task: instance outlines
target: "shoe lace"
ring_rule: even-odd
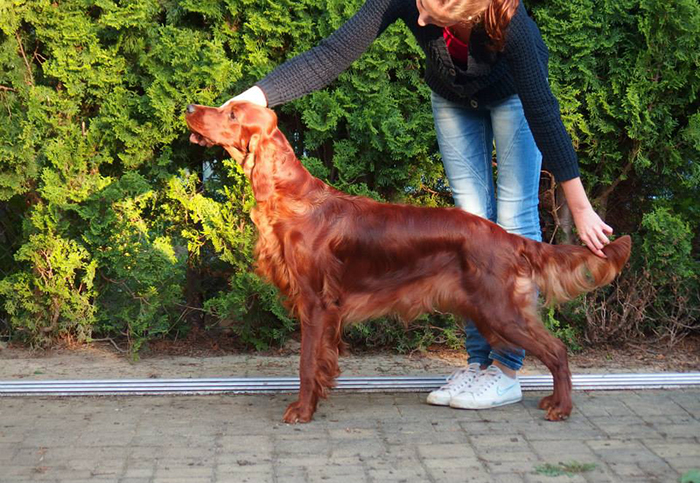
[[[466,368],[461,368],[453,372],[447,379],[445,384],[439,389],[449,389],[455,387],[460,387],[467,383],[467,381],[471,381],[478,371],[474,366],[470,366]]]
[[[474,393],[478,394],[482,394],[488,390],[492,386],[503,376],[500,371],[492,370],[489,368],[481,373],[480,377],[475,380],[473,388]]]

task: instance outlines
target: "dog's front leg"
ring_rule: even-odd
[[[288,423],[309,422],[312,418],[317,406],[319,396],[315,387],[316,362],[315,357],[319,345],[322,332],[322,328],[317,326],[311,321],[302,321],[301,325],[302,337],[300,363],[299,371],[300,377],[300,386],[299,397],[297,401],[289,405],[284,415],[283,420]]]
[[[283,418],[288,423],[309,422],[312,418],[317,406],[319,398],[325,397],[328,388],[332,387],[338,374],[339,326],[338,316],[333,309],[328,310],[322,307],[320,303],[316,303],[307,311],[307,316],[301,311],[301,324],[302,338],[300,362],[300,390],[298,400],[288,406]]]

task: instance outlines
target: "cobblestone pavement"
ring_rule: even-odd
[[[522,403],[486,411],[461,411],[426,405],[425,394],[406,393],[388,394],[334,392],[329,400],[322,402],[314,422],[306,425],[286,425],[280,422],[284,407],[293,400],[293,395],[229,396],[34,398],[0,398],[0,482],[112,482],[135,483],[274,482],[285,483],[308,482],[552,482],[676,482],[687,471],[700,467],[700,390],[648,391],[574,392],[575,411],[567,422],[547,423],[536,406],[542,393],[527,392]],[[554,476],[541,465],[564,462],[595,465],[591,471]]]

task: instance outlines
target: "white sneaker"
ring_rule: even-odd
[[[427,403],[435,405],[441,405],[445,406],[449,405],[452,398],[472,385],[479,375],[481,371],[479,363],[472,363],[466,368],[461,368],[451,374],[447,379],[447,383],[438,389],[431,392],[427,398]]]
[[[496,407],[518,402],[522,400],[522,393],[520,383],[517,377],[513,379],[505,375],[498,367],[492,365],[487,369],[482,372],[475,382],[469,389],[451,398],[449,405],[454,408],[465,409],[483,409]]]

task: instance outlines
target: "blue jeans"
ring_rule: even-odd
[[[538,207],[538,193],[542,156],[537,147],[525,117],[520,99],[515,95],[491,105],[483,106],[477,110],[465,108],[432,93],[432,106],[438,142],[444,166],[456,206],[498,224],[507,231],[540,241],[541,237]],[[471,320],[466,320],[466,348],[470,363],[477,362],[488,367],[495,359],[513,371],[522,368],[525,353],[523,349],[506,350],[492,349]],[[494,140],[497,160],[497,177],[494,185],[492,162]]]

